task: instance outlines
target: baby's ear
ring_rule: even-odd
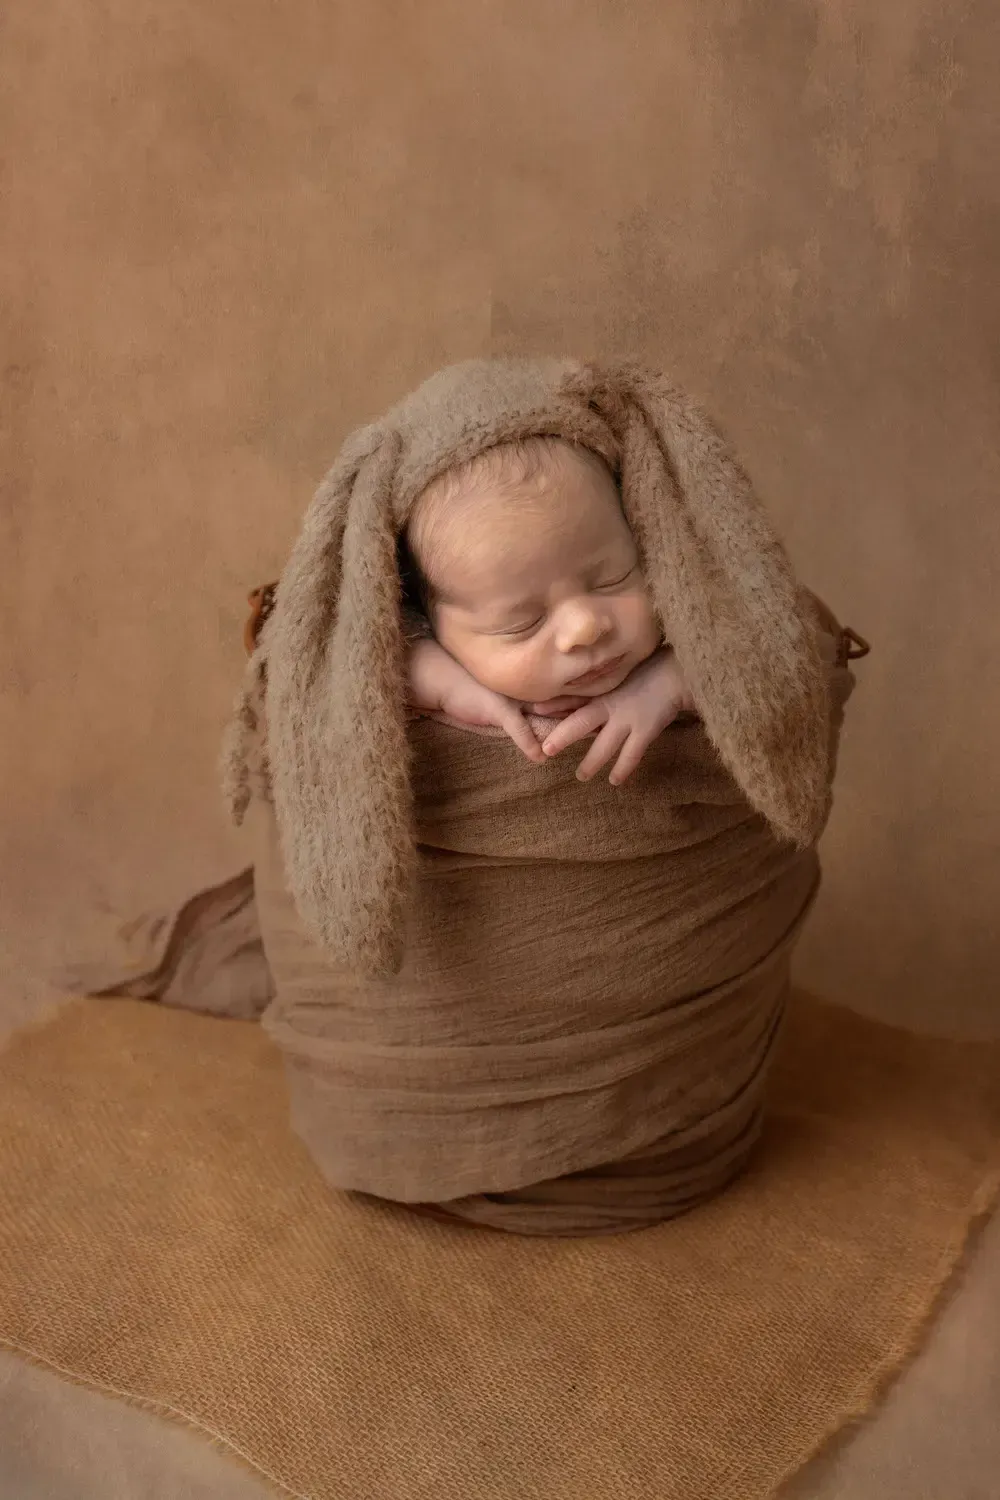
[[[401,441],[394,432],[380,434],[365,453],[335,468],[314,499],[282,579],[268,633],[267,720],[275,809],[289,888],[303,919],[339,960],[365,974],[386,975],[399,970],[413,854],[412,815],[400,621],[400,581],[392,496]]]
[[[665,380],[629,366],[599,380],[591,402],[603,411],[621,441],[621,501],[641,549],[653,601],[690,684],[707,731],[739,786],[779,834],[802,845],[812,844],[822,830],[829,812],[831,772],[829,748],[830,692],[821,656],[816,616],[794,576],[785,551],[733,453],[705,413]]]

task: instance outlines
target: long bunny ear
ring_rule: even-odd
[[[600,379],[591,399],[620,437],[623,503],[643,552],[654,601],[687,676],[708,733],[729,770],[751,802],[778,833],[799,844],[811,845],[823,829],[830,807],[830,693],[820,651],[818,625],[784,551],[736,459],[707,416],[668,383],[631,366]]]
[[[303,918],[339,961],[375,977],[398,972],[402,959],[406,901],[413,858],[412,816],[392,491],[401,440],[393,432],[378,435],[372,450],[352,463],[348,454],[317,493],[279,586],[276,607],[267,629],[267,732],[276,816],[289,889]]]

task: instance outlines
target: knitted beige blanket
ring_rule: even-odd
[[[911,1036],[834,1009],[793,1000],[772,1077],[767,1127],[748,1173],[702,1209],[644,1233],[592,1239],[534,1239],[451,1227],[331,1191],[289,1129],[281,1060],[260,1028],[125,999],[71,1004],[52,1025],[19,1034],[0,1054],[0,1342],[67,1375],[189,1423],[272,1478],[280,1493],[324,1500],[765,1500],[841,1424],[862,1414],[921,1337],[931,1306],[960,1255],[971,1220],[994,1200],[1000,1164],[999,1048]]]

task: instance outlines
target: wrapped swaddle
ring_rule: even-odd
[[[257,920],[270,978],[264,1024],[286,1058],[294,1125],[333,1186],[402,1202],[443,1205],[450,1215],[529,1233],[590,1233],[653,1224],[714,1194],[742,1167],[760,1130],[767,1075],[788,990],[790,953],[818,886],[815,845],[828,816],[841,710],[850,690],[848,637],[794,578],[785,554],[730,449],[698,409],[660,377],[633,368],[605,369],[554,359],[475,361],[441,371],[383,417],[350,437],[315,497],[259,632],[226,759],[227,790],[238,820],[251,810],[254,903],[227,908],[231,949],[245,964]],[[624,787],[577,781],[572,755],[532,766],[503,734],[407,714],[398,542],[414,502],[432,478],[493,445],[547,433],[589,446],[613,468],[656,610],[697,702],[700,717],[668,728]]]

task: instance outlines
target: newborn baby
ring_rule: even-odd
[[[576,774],[587,781],[614,759],[609,781],[618,786],[636,769],[649,745],[679,714],[694,710],[691,694],[648,595],[636,543],[624,515],[613,474],[598,454],[564,439],[542,436],[495,447],[434,480],[417,501],[406,533],[403,563],[411,603],[419,608],[434,636],[411,642],[409,660],[410,706],[420,712],[440,712],[463,724],[502,727],[529,759],[539,764],[593,733],[597,736]],[[527,715],[560,719],[540,745]]]
[[[284,1056],[295,1129],[332,1187],[524,1234],[608,1234],[660,1223],[718,1193],[745,1165],[761,1130],[767,1080],[789,988],[790,957],[819,885],[816,843],[827,818],[841,713],[852,685],[850,637],[800,585],[736,458],[702,412],[660,375],[637,369],[518,359],[471,362],[439,372],[377,421],[350,435],[314,498],[279,585],[258,592],[247,634],[250,660],[225,756],[226,793],[237,821],[252,809],[253,871],[198,898],[198,920],[158,921],[147,967],[127,963],[118,992],[165,995],[174,971],[183,976],[175,1003],[225,1014],[253,983],[267,1033]],[[575,782],[571,764],[543,762],[593,734]],[[412,606],[418,614],[402,679],[401,632]],[[163,965],[162,935],[185,962]],[[663,734],[682,713],[700,722]]]

